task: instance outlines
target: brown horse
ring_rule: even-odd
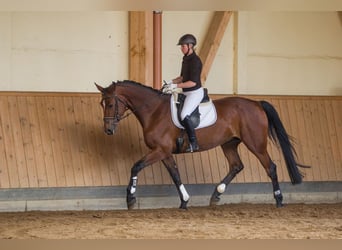
[[[258,158],[272,182],[273,192],[277,207],[281,207],[283,198],[280,189],[277,176],[276,166],[272,161],[267,151],[267,140],[268,136],[280,145],[292,184],[298,184],[302,182],[302,176],[298,168],[304,166],[296,163],[294,150],[284,127],[274,107],[266,101],[256,101],[239,97],[227,97],[213,101],[217,112],[217,120],[214,125],[196,130],[200,151],[208,150],[220,145],[229,163],[229,173],[216,187],[211,197],[210,205],[215,205],[219,200],[220,195],[225,191],[227,186],[232,180],[244,167],[238,153],[238,146],[242,141],[252,153]],[[172,154],[185,152],[188,141],[185,137],[185,144],[181,149],[177,149],[176,141],[182,131],[173,124],[171,116],[170,99],[171,95],[135,82],[126,80],[121,82],[113,82],[110,86],[105,88],[95,84],[102,95],[101,105],[104,111],[104,132],[109,135],[114,134],[118,123],[128,115],[123,114],[129,109],[136,117],[142,126],[145,144],[152,150],[133,165],[127,192],[127,203],[128,209],[133,208],[136,201],[135,194],[139,172],[146,167],[158,161],[162,161],[176,186],[181,200],[180,208],[186,208],[190,197],[181,181],[177,165]]]

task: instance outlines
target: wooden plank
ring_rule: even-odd
[[[184,155],[186,169],[188,181],[187,183],[190,184],[196,184],[195,169],[194,170],[193,154],[197,154],[199,153],[194,153],[192,154],[188,154]]]
[[[58,125],[57,116],[59,115],[56,110],[57,108],[55,102],[56,97],[45,97],[46,112],[49,124],[49,130],[51,142],[52,150],[53,157],[55,165],[54,164],[57,181],[57,187],[62,187],[66,186],[66,179],[62,153],[61,142],[59,134],[59,129]]]
[[[0,96],[0,188],[11,188],[9,168],[10,165],[7,160],[6,147],[6,143],[5,139],[6,135],[5,131],[7,131],[6,128],[6,122],[7,118],[6,114],[8,113],[7,106],[7,97]]]
[[[203,66],[201,75],[202,83],[204,84],[206,80],[213,62],[222,39],[229,22],[232,12],[230,11],[215,11],[215,12],[208,30],[199,53],[199,57],[201,58]]]
[[[195,172],[196,184],[204,184],[205,182],[204,177],[204,173],[202,164],[200,154],[194,154],[193,156],[193,160],[194,168]]]
[[[87,186],[93,186],[92,166],[89,165],[90,160],[88,156],[87,142],[86,137],[87,135],[85,121],[83,114],[83,102],[82,98],[73,97],[73,101],[74,113],[75,124],[76,146],[75,144],[76,149],[76,153],[80,156],[81,163],[80,167],[82,168],[84,181],[84,185]]]
[[[20,186],[19,176],[18,171],[18,166],[16,157],[16,153],[14,140],[12,128],[12,123],[10,119],[10,112],[8,99],[11,97],[6,97],[8,98],[2,98],[1,101],[2,101],[1,106],[1,111],[3,130],[3,139],[4,139],[7,163],[9,178],[10,187],[13,188],[19,188]]]
[[[57,185],[57,179],[55,169],[55,164],[51,142],[51,138],[49,130],[50,122],[48,119],[46,106],[45,101],[45,97],[37,97],[36,100],[37,111],[38,115],[39,125],[41,132],[42,147],[43,151],[44,160],[46,168],[47,183],[49,187],[56,187]]]
[[[30,123],[32,139],[32,147],[33,147],[36,166],[37,176],[37,187],[48,187],[48,182],[46,169],[46,165],[44,159],[43,143],[41,135],[41,131],[38,114],[36,103],[37,103],[36,99],[38,99],[36,97],[28,96],[27,98],[26,96],[27,102],[28,114]]]
[[[77,130],[78,128],[78,122],[76,118],[75,117],[75,110],[73,102],[73,97],[72,97],[67,96],[63,98],[63,101],[65,109],[65,114],[67,118],[68,116],[67,122],[68,120],[67,136],[71,154],[71,165],[73,169],[74,175],[75,181],[74,179],[75,186],[83,186],[85,185],[83,169],[82,165],[81,156],[78,152],[78,148],[80,141]]]
[[[329,172],[329,176],[331,179],[336,181],[339,180],[337,173],[339,169],[342,169],[342,160],[340,152],[339,143],[336,130],[336,123],[334,115],[333,107],[332,102],[334,101],[328,100],[324,100],[325,111],[327,118],[327,128],[329,144],[332,156],[331,157],[331,162],[327,167]]]
[[[31,129],[33,126],[33,124],[29,117],[28,105],[26,97],[17,97],[18,108],[20,124],[22,135],[22,139],[24,154],[26,161],[27,174],[29,185],[29,187],[37,187],[38,183],[37,168],[36,169],[37,163],[35,157],[33,144],[32,133]]]
[[[335,126],[337,138],[338,145],[335,146],[339,148],[337,148],[336,151],[339,152],[339,157],[338,155],[336,156],[340,158],[337,158],[336,161],[338,164],[336,170],[336,172],[338,180],[342,180],[342,134],[342,114],[341,109],[342,105],[342,101],[341,99],[332,102],[333,112],[334,116]]]
[[[22,133],[20,125],[20,120],[19,115],[17,98],[10,96],[12,97],[8,97],[8,107],[10,123],[12,128],[13,144],[15,151],[15,153],[13,151],[13,155],[15,154],[16,162],[17,166],[17,175],[18,173],[20,187],[24,188],[29,186],[28,171],[26,163],[24,147],[23,146],[23,140]]]
[[[316,145],[316,149],[317,157],[319,165],[319,173],[320,175],[319,180],[323,181],[328,180],[328,175],[326,166],[327,162],[326,157],[326,150],[323,137],[324,137],[324,132],[322,128],[322,123],[319,121],[323,119],[326,120],[326,115],[324,112],[323,114],[319,113],[319,105],[321,101],[319,100],[311,100],[311,103],[313,107],[312,116],[313,123],[312,125],[315,131],[315,135],[314,140]]]
[[[320,167],[322,176],[323,179],[327,181],[332,180],[336,178],[334,167],[333,157],[331,143],[329,135],[328,126],[328,117],[325,106],[324,100],[319,100],[317,103],[317,108],[316,119],[318,118],[317,122],[320,124],[320,134],[316,136],[318,137],[321,145],[321,150],[322,162]]]
[[[208,152],[206,151],[200,153],[200,160],[201,158],[203,172],[204,180],[205,183],[213,183],[213,180],[210,165],[208,154]]]
[[[64,177],[65,181],[65,186],[75,186],[76,184],[74,169],[72,163],[72,153],[70,145],[70,141],[72,137],[70,137],[70,126],[69,126],[66,107],[65,107],[63,98],[53,98],[55,108],[56,112],[56,126],[57,130],[55,132],[58,139],[57,140],[58,145],[57,150],[61,152],[60,156],[64,168],[61,167],[61,171],[63,168]]]

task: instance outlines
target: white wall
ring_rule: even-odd
[[[128,79],[128,11],[116,11],[114,12],[0,12],[0,91],[58,91],[97,92],[92,82],[96,81],[105,85],[114,80]],[[302,95],[342,95],[342,24],[337,12],[238,12],[238,43],[237,86],[238,94],[279,94]],[[200,50],[213,13],[208,11],[163,11],[163,58],[162,73],[164,79],[170,79],[178,75],[180,71],[182,55],[176,43],[183,33],[192,33],[197,37],[199,42],[197,50]],[[205,85],[211,93],[233,93],[233,36],[234,18],[231,19]]]
[[[239,84],[238,89],[240,94],[270,94],[311,95],[342,95],[342,23],[337,12],[263,12],[239,12]]]
[[[14,12],[8,13],[0,12],[0,90],[23,91],[74,91],[78,92],[89,91],[94,91],[94,81],[109,83],[113,80],[127,78],[128,66],[128,33],[127,12]]]

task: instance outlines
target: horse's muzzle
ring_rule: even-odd
[[[105,116],[104,121],[104,132],[108,135],[113,135],[115,132],[117,124],[116,120],[113,118],[106,118]]]
[[[105,133],[108,135],[113,135],[114,133],[114,129],[105,129]]]

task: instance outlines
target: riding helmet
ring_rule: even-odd
[[[176,45],[189,44],[193,44],[194,47],[197,43],[195,36],[191,34],[186,34],[184,35],[180,38],[178,44]]]

